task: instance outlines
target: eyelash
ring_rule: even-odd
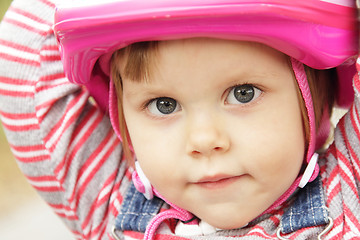
[[[152,115],[157,116],[162,116],[169,115],[182,109],[181,108],[181,107],[175,99],[168,97],[158,97],[160,98],[155,98],[149,101],[145,104],[147,111],[149,111]],[[171,112],[167,113],[161,112],[161,110],[159,108],[159,101],[162,100],[162,104],[168,105],[164,107],[172,107],[173,109]],[[156,107],[159,114],[155,113],[151,113],[151,107]],[[153,106],[151,105],[156,104],[156,106]],[[165,111],[164,108],[163,110]]]
[[[245,84],[234,85],[234,86],[229,88],[225,93],[225,102],[226,104],[237,105],[244,105],[251,104],[251,102],[255,100],[259,97],[260,97],[263,92],[261,89],[253,84],[245,83]],[[141,108],[144,110],[148,111],[152,115],[158,117],[166,116],[181,110],[181,105],[179,105],[178,101],[172,98],[168,97],[157,97],[159,98],[155,98],[151,99],[144,104]],[[158,104],[161,99],[168,102],[165,104],[169,104],[172,100],[172,103],[176,103],[171,106],[174,108],[171,112],[167,113],[161,112],[161,111]],[[238,87],[238,91],[237,93],[241,95],[243,93],[248,94],[250,90],[254,92],[250,95],[251,99],[244,101],[246,102],[241,102],[235,95],[235,91]],[[231,102],[235,100],[234,99],[228,100],[231,96],[231,94],[234,94],[233,98],[235,98],[237,102]],[[150,108],[156,108],[157,113],[152,112]],[[246,89],[246,87],[248,91],[244,92]],[[240,88],[244,88],[241,90],[240,92]],[[241,96],[239,97],[243,97],[245,96]],[[156,104],[156,106],[154,105],[152,104]],[[168,105],[169,106],[172,104]]]
[[[245,84],[241,84],[230,87],[226,92],[225,102],[228,104],[241,105],[245,105],[250,104],[255,100],[262,95],[263,91],[260,87],[253,85],[255,84],[243,83]],[[246,102],[241,102],[235,95],[235,91],[238,87],[238,92],[236,92],[240,94],[245,93],[249,93],[249,91],[252,91],[251,99],[248,100],[244,99],[240,99],[245,101]],[[229,102],[229,97],[231,96],[234,95],[233,97],[237,99],[235,100],[238,102]],[[244,96],[239,96],[242,97],[246,97]],[[240,90],[240,88],[244,88]]]

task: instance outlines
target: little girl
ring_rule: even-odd
[[[356,5],[351,1],[234,1],[215,0],[169,1],[139,1],[76,2],[69,4],[58,4],[53,25],[55,3],[44,0],[16,0],[2,22],[0,32],[0,77],[1,83],[0,108],[4,127],[13,152],[24,174],[78,239],[335,239],[355,239],[360,236],[359,161],[359,135],[358,92],[360,88],[358,74],[353,78],[355,94],[352,90],[354,59],[358,50]],[[325,151],[326,141],[330,135],[329,119],[334,105],[351,108],[334,131],[334,141]],[[13,19],[21,14],[23,23]]]

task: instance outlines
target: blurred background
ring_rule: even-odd
[[[19,170],[13,157],[8,144],[4,135],[2,126],[0,124],[0,240],[18,240],[22,239],[37,240],[69,240],[73,239],[71,235],[64,225],[45,203],[36,193],[28,183]],[[0,20],[1,20],[12,0],[0,0]]]

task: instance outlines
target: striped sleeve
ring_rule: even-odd
[[[332,230],[328,235],[328,239],[358,239],[360,232],[359,228],[360,224],[360,163],[359,159],[360,153],[360,103],[360,82],[359,78],[360,62],[358,58],[357,67],[358,73],[354,75],[353,83],[355,98],[353,103],[347,114],[339,121],[334,134],[334,144],[331,145],[327,153],[326,164],[322,166],[322,176],[324,180],[327,199],[327,204],[329,208],[331,217],[334,219],[334,226]]]
[[[39,193],[65,223],[78,239],[108,239],[108,233],[117,214],[122,200],[122,194],[130,179],[130,175],[125,163],[121,160],[121,145],[113,131],[109,120],[89,98],[88,92],[83,88],[68,81],[64,74],[52,28],[55,3],[49,0],[15,0],[9,9],[0,25],[0,114],[2,123],[12,151],[20,168],[29,182]]]

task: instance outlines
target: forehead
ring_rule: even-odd
[[[189,39],[159,42],[157,53],[153,58],[155,65],[152,69],[155,74],[165,76],[175,76],[181,73],[192,75],[197,74],[213,75],[215,73],[219,74],[219,77],[232,73],[237,74],[274,75],[278,74],[285,69],[289,69],[289,62],[287,56],[280,52],[260,43],[235,41],[209,38],[195,38]]]
[[[142,91],[147,92],[159,92],[164,94],[165,89],[172,89],[173,93],[180,91],[181,88],[183,92],[194,93],[193,89],[221,89],[225,86],[250,83],[263,85],[269,88],[274,88],[282,84],[281,81],[289,81],[289,79],[294,79],[288,60],[287,56],[267,46],[256,43],[224,40],[218,39],[197,38],[191,39],[159,42],[156,52],[149,60],[151,65],[150,70],[151,73],[146,81],[137,81],[127,77],[123,78],[124,87],[127,93],[133,92],[137,94]]]
[[[270,57],[282,58],[284,54],[272,48],[260,43],[255,42],[241,41],[230,40],[213,38],[192,38],[188,39],[182,39],[176,40],[162,41],[158,42],[158,48],[160,53],[164,54],[167,52],[171,52],[171,54],[183,55],[187,55],[193,58],[199,56],[202,54],[206,54],[209,56],[224,58],[232,57],[230,56],[235,55],[244,55],[248,54],[255,55],[256,58],[259,54],[266,55],[273,55]]]

